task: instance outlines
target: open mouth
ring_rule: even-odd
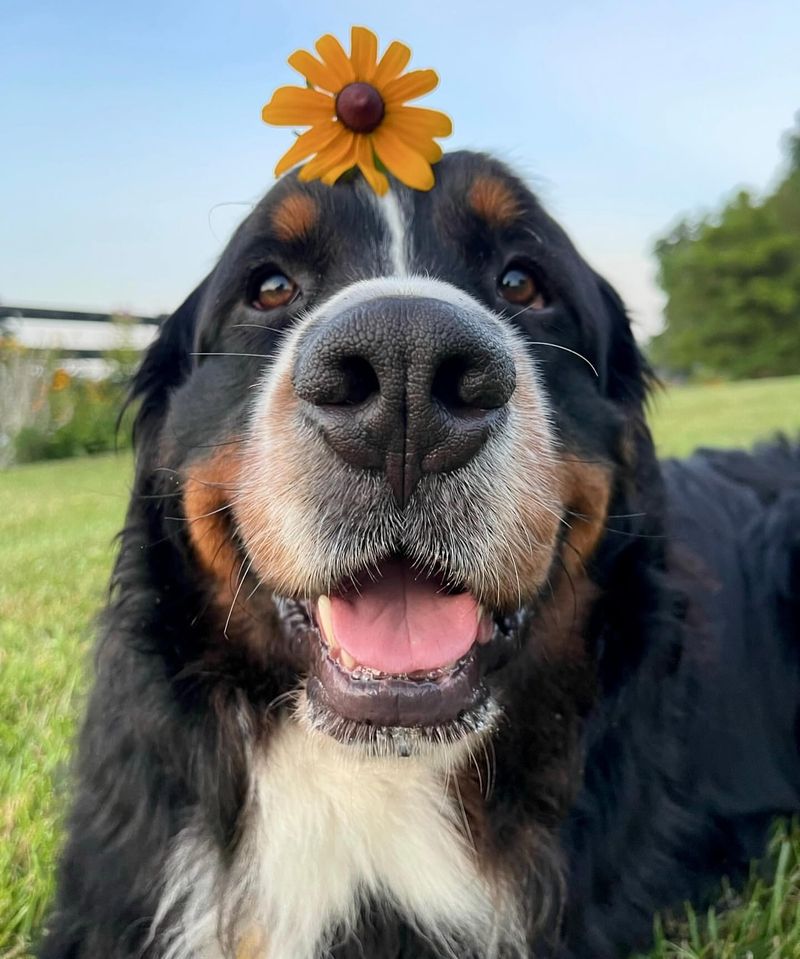
[[[303,603],[282,602],[283,622],[294,634],[301,633],[308,648],[309,674],[305,692],[315,725],[345,740],[365,739],[365,730],[412,729],[426,731],[433,738],[444,729],[454,736],[479,729],[493,710],[484,677],[505,663],[517,643],[522,612],[503,618],[484,608],[470,591],[450,588],[442,574],[421,572],[403,558],[392,558],[328,594]]]

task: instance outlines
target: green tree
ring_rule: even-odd
[[[797,126],[786,138],[787,171],[774,190],[760,199],[743,190],[715,215],[681,222],[655,244],[655,252],[659,262],[659,280],[668,297],[665,330],[651,341],[651,356],[656,365],[681,373],[707,373],[737,378],[787,374],[800,372],[800,113]]]

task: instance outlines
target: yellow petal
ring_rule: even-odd
[[[375,167],[372,142],[370,136],[361,135],[356,142],[356,162],[363,176],[377,195],[382,196],[389,190],[388,178]]]
[[[376,35],[365,27],[353,26],[351,30],[351,53],[350,57],[357,81],[367,82],[371,81],[376,68],[378,42]]]
[[[330,170],[320,177],[321,182],[326,185],[331,186],[336,182],[343,173],[353,168],[353,163],[348,159]]]
[[[425,129],[426,123],[419,123],[416,119],[410,120],[396,114],[389,114],[383,121],[381,128],[400,139],[407,147],[423,156],[425,160],[432,164],[441,160],[443,152],[441,147]]]
[[[352,64],[338,40],[330,34],[326,34],[317,41],[315,46],[320,56],[324,62],[335,75],[339,84],[338,89],[356,80]]]
[[[290,149],[282,156],[275,169],[275,177],[279,176],[309,156],[325,149],[339,134],[341,127],[335,120],[331,119],[313,127],[298,137]]]
[[[394,176],[410,187],[420,190],[430,190],[434,183],[434,177],[429,163],[422,153],[411,147],[385,126],[381,126],[371,134],[372,140],[378,157]]]
[[[336,167],[346,162],[352,167],[355,163],[354,134],[341,125],[336,138],[323,150],[319,151],[316,157],[303,167],[298,174],[300,180],[306,181],[321,177]]]
[[[433,90],[438,84],[438,77],[435,71],[429,69],[412,71],[389,82],[380,91],[387,105],[399,104],[405,101],[417,98]]]
[[[372,79],[373,84],[380,90],[382,86],[398,77],[407,65],[411,57],[411,49],[398,41],[393,41],[384,53]]]
[[[401,106],[394,106],[387,109],[384,122],[406,134],[434,137],[440,137],[449,136],[452,132],[452,122],[446,114],[425,108]]]
[[[333,98],[326,94],[305,88],[291,87],[281,87],[275,91],[270,102],[262,108],[262,119],[268,123],[278,125],[310,125],[335,116],[335,104]]]
[[[288,61],[290,65],[315,86],[333,93],[339,92],[340,85],[335,73],[326,64],[322,63],[305,50],[298,50],[289,57]]]
[[[429,139],[415,137],[415,138],[404,137],[400,134],[400,139],[410,148],[420,153],[429,164],[433,164],[441,160],[443,153],[441,146],[433,140]]]

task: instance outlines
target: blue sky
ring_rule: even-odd
[[[800,4],[797,0],[657,2],[619,0],[503,3],[406,0],[379,2],[149,2],[132,3],[0,0],[0,301],[163,313],[175,307],[213,263],[231,229],[272,181],[272,167],[291,140],[290,131],[263,125],[259,110],[277,85],[298,82],[285,57],[329,31],[345,38],[352,22],[373,27],[383,43],[396,37],[412,45],[415,66],[436,68],[441,87],[422,102],[452,115],[456,131],[445,146],[490,149],[518,167],[589,259],[619,287],[643,330],[657,326],[661,300],[653,279],[652,241],[681,213],[711,208],[741,184],[764,188],[776,174],[781,160],[780,137],[800,107]]]

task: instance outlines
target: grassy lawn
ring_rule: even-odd
[[[650,420],[661,455],[684,456],[702,444],[724,447],[747,447],[754,441],[779,431],[796,436],[800,431],[800,376],[786,378],[686,386],[656,393],[651,401]]]
[[[92,618],[102,602],[112,554],[112,540],[123,519],[130,473],[130,459],[105,457],[31,466],[0,473],[0,958],[25,957],[31,935],[40,923],[52,886],[52,875],[65,792],[65,770],[75,723],[85,691]],[[772,868],[776,878],[769,884],[756,875],[744,894],[727,893],[726,908],[670,926],[651,956],[655,959],[791,959],[800,957],[800,830],[777,833]],[[800,433],[800,378],[679,389],[657,398],[651,416],[661,453],[682,455],[698,444],[743,446],[778,429]]]
[[[92,619],[102,602],[110,564],[112,539],[123,521],[130,461],[104,457],[34,465],[0,473],[0,955],[26,941],[41,920],[44,903],[50,892],[59,817],[63,808],[64,770],[84,689]]]

